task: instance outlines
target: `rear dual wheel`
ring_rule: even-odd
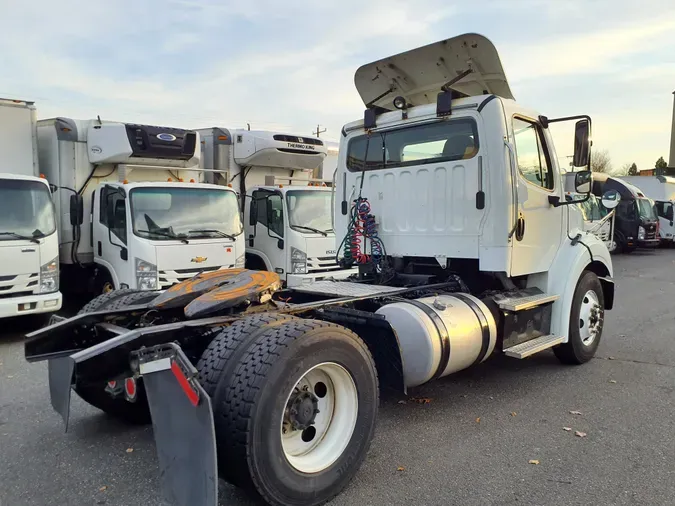
[[[200,361],[200,375],[205,388],[212,393],[220,475],[228,481],[257,492],[268,504],[314,506],[330,500],[348,484],[364,459],[373,436],[379,399],[377,376],[372,357],[362,340],[346,328],[325,322],[277,315],[264,315],[243,319],[223,331],[216,339],[221,344],[208,347]],[[217,360],[217,350],[230,349],[227,360]]]

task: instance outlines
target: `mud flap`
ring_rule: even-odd
[[[48,370],[50,397],[51,403],[55,411],[60,414],[64,422],[66,432],[68,428],[69,414],[69,410],[71,395],[71,385],[75,366],[75,362],[70,356],[48,360]]]
[[[139,371],[143,378],[150,410],[159,463],[163,499],[172,506],[218,506],[218,481],[215,431],[211,400],[197,380],[197,372],[178,346],[173,343],[140,350],[134,353]]]

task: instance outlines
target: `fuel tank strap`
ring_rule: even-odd
[[[466,304],[475,314],[481,326],[482,341],[480,353],[472,365],[475,365],[481,362],[485,357],[489,348],[491,338],[489,324],[487,319],[483,311],[473,299],[462,293],[453,293],[452,295]]]
[[[406,302],[413,305],[424,312],[430,319],[436,328],[439,334],[441,350],[441,357],[437,368],[431,379],[433,380],[438,379],[448,366],[450,355],[450,337],[446,325],[436,312],[428,306],[416,300],[406,300]]]

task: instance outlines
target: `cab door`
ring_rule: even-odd
[[[557,172],[544,130],[537,120],[517,115],[511,118],[512,137],[515,154],[517,209],[517,222],[513,231],[511,243],[513,250],[511,265],[511,276],[515,276],[547,271],[553,262],[561,241],[564,206],[554,207],[549,201],[549,196],[560,196],[562,181],[556,176]]]

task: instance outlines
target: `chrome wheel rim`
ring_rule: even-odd
[[[594,290],[588,290],[581,300],[579,315],[579,333],[584,346],[591,346],[597,338],[602,329],[603,319],[604,318],[602,308],[599,302],[598,296]]]

